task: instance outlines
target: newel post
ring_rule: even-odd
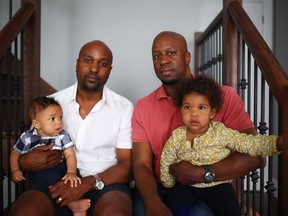
[[[238,2],[242,5],[242,0],[224,0],[223,3],[223,79],[223,84],[231,86],[236,90],[237,90],[237,30],[234,23],[233,22],[231,16],[229,15],[228,6],[231,2],[237,1]]]
[[[27,24],[23,32],[24,45],[23,46],[23,85],[24,108],[27,108],[30,103],[35,97],[39,96],[40,90],[40,27],[41,5],[41,0],[21,0],[21,5],[24,5],[26,3],[32,3],[35,7],[33,15]],[[27,123],[27,115],[25,115],[25,119]]]

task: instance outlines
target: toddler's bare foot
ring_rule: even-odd
[[[73,212],[73,216],[85,216],[87,215],[87,211],[91,204],[90,199],[79,199],[81,200],[74,201],[68,204],[68,208]]]

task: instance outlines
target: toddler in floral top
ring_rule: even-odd
[[[266,156],[276,154],[280,152],[282,148],[282,137],[263,135],[248,135],[225,127],[224,123],[211,121],[222,104],[222,93],[219,85],[210,78],[200,75],[190,80],[185,81],[179,85],[177,96],[178,99],[177,104],[181,111],[182,118],[185,125],[175,129],[163,148],[161,156],[161,173],[160,178],[164,186],[171,189],[166,203],[173,213],[173,215],[185,215],[190,207],[195,202],[200,199],[206,202],[215,215],[228,216],[240,216],[240,210],[235,193],[230,183],[233,180],[221,181],[213,181],[214,175],[209,165],[217,162],[225,158],[234,151],[245,153],[252,155],[261,155]],[[189,186],[184,186],[176,182],[174,177],[169,172],[169,165],[182,161],[189,161],[192,165],[203,166],[206,173],[204,179],[204,183],[199,183]],[[187,209],[182,207],[187,206]]]

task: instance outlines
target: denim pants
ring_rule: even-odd
[[[136,216],[146,216],[144,203],[142,198],[137,189],[135,188],[136,189],[132,189],[133,199],[133,215]],[[214,215],[207,205],[202,201],[198,201],[190,210],[188,214],[185,216],[214,216]],[[165,201],[165,195],[163,195],[163,186],[160,184],[158,184],[157,187],[158,190],[158,194],[162,201]]]

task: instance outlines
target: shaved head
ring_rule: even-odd
[[[161,32],[154,38],[152,48],[152,50],[155,44],[159,39],[168,38],[177,40],[178,43],[180,43],[183,49],[183,51],[187,52],[188,51],[187,44],[186,40],[182,35],[175,32],[169,31],[165,31]]]
[[[83,45],[79,52],[78,58],[84,53],[87,48],[93,47],[97,47],[97,49],[105,49],[109,56],[109,59],[111,59],[111,65],[113,60],[113,55],[111,50],[110,49],[103,41],[98,40],[94,40],[92,41],[91,41]]]

